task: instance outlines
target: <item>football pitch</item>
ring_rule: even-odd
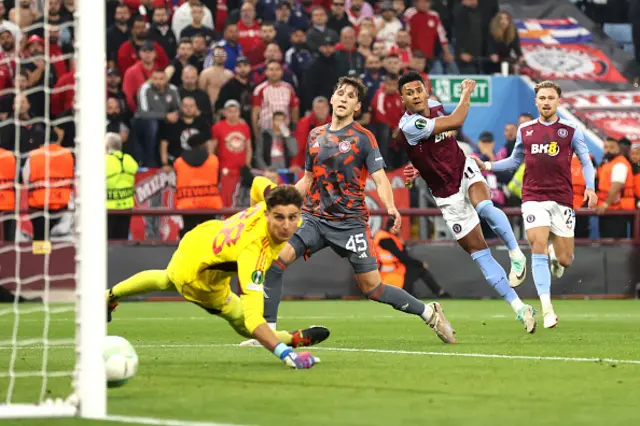
[[[238,348],[241,340],[225,322],[188,303],[123,302],[116,311],[107,333],[126,337],[137,350],[140,362],[137,376],[124,387],[108,390],[108,409],[111,416],[135,417],[148,422],[173,419],[178,426],[182,421],[240,425],[362,425],[504,425],[527,424],[544,425],[633,425],[640,419],[640,300],[608,301],[603,300],[555,301],[560,321],[557,329],[544,330],[540,314],[538,332],[528,336],[503,301],[443,300],[443,309],[457,331],[458,344],[445,345],[418,319],[369,301],[308,301],[282,302],[279,327],[287,330],[318,324],[331,328],[330,339],[310,351],[322,360],[313,370],[292,371],[262,348]],[[113,425],[118,423],[73,419],[1,420],[0,424],[22,426]],[[17,353],[16,372],[39,371],[42,367],[42,347],[22,347]],[[73,346],[50,347],[47,371],[72,370]],[[21,378],[16,381],[14,401],[35,401],[41,390],[41,378]],[[49,335],[51,339],[73,337],[73,313],[52,314]],[[19,329],[21,339],[43,336],[42,314],[24,314]],[[70,377],[51,378],[45,390],[49,396],[63,396],[70,391]],[[12,339],[13,315],[0,315],[0,340]],[[0,369],[7,373],[11,351],[0,345]],[[9,380],[0,378],[0,401],[5,399]]]

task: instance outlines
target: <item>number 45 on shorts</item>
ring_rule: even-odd
[[[350,236],[345,246],[346,249],[352,252],[362,252],[366,251],[368,247],[366,237],[365,239],[364,233],[355,234]]]

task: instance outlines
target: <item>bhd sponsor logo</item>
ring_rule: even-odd
[[[531,154],[546,154],[553,157],[559,155],[559,146],[557,142],[553,141],[552,142],[543,144],[531,144],[531,149],[530,147]]]

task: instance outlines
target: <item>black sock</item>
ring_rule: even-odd
[[[264,304],[264,317],[267,322],[275,324],[277,322],[278,310],[283,291],[283,273],[286,268],[287,267],[280,257],[273,262],[265,277],[264,288],[265,293]]]
[[[404,312],[417,315],[422,315],[425,309],[425,304],[408,293],[403,289],[381,283],[371,291],[364,294],[370,299],[382,303],[390,305],[395,309]]]

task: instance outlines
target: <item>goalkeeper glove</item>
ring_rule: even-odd
[[[311,369],[319,360],[314,357],[308,352],[297,353],[288,346],[283,343],[279,343],[272,353],[277,356],[289,367],[296,369]]]

